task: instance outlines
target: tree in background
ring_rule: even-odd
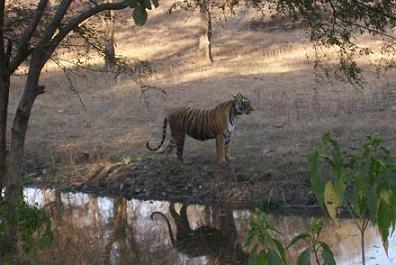
[[[112,70],[116,64],[115,47],[114,33],[115,19],[115,14],[114,10],[108,10],[104,12],[103,22],[104,20],[104,53],[105,69],[108,70]],[[114,0],[105,0],[106,3],[114,3]]]
[[[203,0],[198,3],[199,7],[200,17],[205,27],[204,31],[201,36],[199,45],[205,49],[205,51],[206,57],[208,61],[213,62],[212,49],[212,18],[210,10],[209,1],[210,0]]]
[[[372,55],[377,55],[371,61],[372,65],[376,66],[379,71],[394,68],[396,51],[394,29],[396,25],[396,1],[392,0],[374,0],[370,1],[352,0],[320,0],[316,1],[312,0],[305,1],[297,0],[272,0],[266,1],[254,0],[254,5],[262,9],[265,4],[270,9],[291,16],[296,19],[302,19],[306,21],[308,28],[307,34],[315,49],[315,69],[320,70],[324,73],[326,77],[336,77],[340,78],[346,82],[359,85],[359,81],[362,77],[362,71],[356,59],[362,57],[369,57]],[[363,43],[359,43],[357,37],[362,35],[369,35],[377,37],[380,41],[379,45],[373,49],[367,46]],[[329,47],[334,47],[338,62],[329,62]]]
[[[235,7],[254,8],[264,15],[271,14],[281,14],[292,18],[296,21],[304,21],[307,27],[307,35],[313,45],[315,52],[314,66],[318,73],[324,73],[325,77],[336,77],[346,82],[358,85],[362,77],[362,71],[356,59],[362,57],[376,55],[375,59],[370,60],[372,65],[376,66],[379,71],[394,68],[396,51],[395,44],[396,37],[393,33],[396,23],[396,0],[375,0],[371,1],[349,0],[310,0],[306,1],[298,0],[252,0],[248,1],[230,0],[215,1],[211,0],[176,0],[169,12],[177,8],[192,12],[199,9],[206,31],[200,36],[200,47],[206,47],[208,60],[213,61],[211,50],[213,33],[212,24],[211,10],[217,9],[235,14]],[[369,35],[377,37],[382,43],[374,49],[360,43],[356,37],[361,35]],[[329,62],[329,47],[335,48],[335,52],[338,62]]]
[[[198,49],[204,49],[206,59],[211,63],[213,62],[212,49],[212,35],[213,37],[212,28],[212,19],[210,7],[210,0],[185,0],[181,1],[177,1],[173,4],[169,10],[170,14],[175,10],[179,8],[189,12],[193,12],[198,9],[199,11],[199,16],[202,23],[203,27],[200,34],[198,44]]]

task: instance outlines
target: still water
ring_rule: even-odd
[[[247,258],[247,250],[244,245],[244,237],[248,229],[246,220],[250,215],[250,211],[204,205],[173,204],[166,201],[154,201],[128,200],[121,198],[99,197],[82,193],[62,193],[51,190],[45,190],[33,188],[26,188],[23,193],[27,202],[48,209],[51,215],[55,239],[52,248],[35,253],[38,264],[139,264],[162,264],[166,265],[191,264],[241,264]],[[338,265],[360,264],[360,237],[351,220],[344,220],[340,227],[327,220],[321,240],[327,242],[334,251]],[[396,234],[390,238],[389,258],[386,257],[379,235],[374,227],[369,227],[366,237],[367,265],[396,265]],[[309,216],[302,214],[272,214],[271,218],[283,235],[283,240],[289,240],[298,233],[306,229]],[[302,246],[298,246],[289,252],[289,256],[293,263]],[[168,219],[173,233],[169,233],[166,219]],[[157,212],[151,218],[153,212]]]

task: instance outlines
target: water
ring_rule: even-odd
[[[246,259],[247,251],[242,243],[248,229],[246,220],[250,215],[250,210],[236,210],[216,206],[171,204],[165,201],[152,201],[128,200],[121,198],[98,197],[81,193],[60,193],[53,190],[42,190],[34,188],[26,188],[23,195],[30,204],[36,204],[47,209],[51,215],[55,238],[54,245],[49,249],[34,254],[38,264],[169,264],[239,264]],[[360,264],[360,237],[351,220],[344,220],[341,226],[337,227],[327,219],[321,240],[327,242],[334,251],[338,265]],[[366,241],[367,265],[383,265],[396,264],[396,235],[390,237],[389,252],[389,260],[386,256],[378,233],[373,226],[367,230]],[[297,233],[305,230],[309,218],[305,215],[287,214],[270,216],[284,236],[283,240],[289,240]],[[165,219],[159,214],[155,214],[152,221],[150,215],[156,211],[162,213],[168,218],[172,228],[175,242],[172,244]],[[301,249],[301,245],[290,250],[290,259],[294,261]]]

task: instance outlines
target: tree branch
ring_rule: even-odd
[[[388,14],[376,8],[372,7],[365,3],[357,0],[352,0],[354,3],[366,9],[366,10],[374,12],[387,18],[391,20],[396,20],[396,17]]]
[[[94,0],[90,0],[88,1],[94,5],[94,6],[98,6],[99,4]]]
[[[53,17],[45,29],[43,37],[40,41],[39,44],[44,45],[48,43],[51,39],[55,32],[61,24],[61,22],[63,18],[70,6],[72,2],[72,0],[63,0],[59,5]]]
[[[30,55],[31,51],[29,47],[29,43],[31,38],[36,30],[37,27],[42,17],[47,6],[49,0],[40,0],[39,4],[38,4],[35,12],[34,13],[33,17],[28,26],[17,43],[18,45],[15,57],[10,63],[10,74],[14,72],[25,59]]]
[[[76,94],[79,99],[81,105],[85,112],[87,109],[80,94],[74,85],[73,81],[66,67],[60,63],[57,59],[50,57],[51,60],[63,71],[66,78],[69,84],[69,88],[72,92]]]
[[[113,3],[109,3],[101,4],[92,8],[73,18],[62,28],[60,30],[58,34],[54,36],[50,43],[52,51],[56,48],[56,47],[63,39],[67,34],[75,28],[81,23],[92,16],[102,11],[109,10],[118,10],[123,9],[127,7],[127,5],[124,0],[123,2]]]

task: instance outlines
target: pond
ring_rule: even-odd
[[[62,193],[49,189],[25,188],[24,195],[27,202],[47,209],[51,215],[55,239],[51,248],[36,253],[37,264],[193,264],[240,264],[247,258],[247,250],[244,245],[244,237],[248,231],[247,220],[251,211],[211,205],[191,205],[161,201],[128,200],[124,198],[100,197],[82,193]],[[360,237],[351,220],[343,220],[340,226],[335,225],[327,219],[321,239],[329,244],[336,256],[337,265],[360,264]],[[366,237],[367,265],[381,265],[396,264],[396,235],[391,236],[389,247],[389,260],[386,256],[378,233],[374,227],[369,227]],[[271,218],[283,235],[283,240],[289,240],[298,233],[306,229],[309,216],[298,211],[285,211],[287,212],[270,214]],[[303,246],[299,245],[290,250],[290,259],[294,260]],[[170,234],[166,219],[174,233]],[[152,212],[156,212],[151,218]]]

